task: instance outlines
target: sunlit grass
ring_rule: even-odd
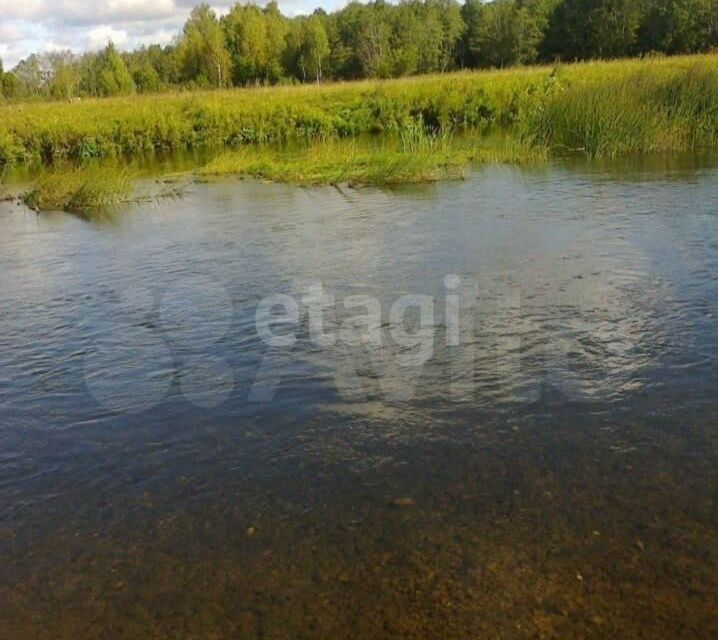
[[[180,196],[188,182],[213,176],[234,175],[304,185],[340,184],[383,186],[462,178],[469,166],[490,163],[526,164],[546,161],[549,155],[545,148],[527,145],[515,139],[504,137],[485,138],[477,134],[457,136],[444,132],[426,132],[422,127],[408,128],[401,136],[324,141],[285,148],[274,146],[255,145],[222,152],[208,163],[191,172],[167,175],[162,179],[149,180],[146,174],[138,170],[130,170],[112,161],[93,163],[87,166],[51,167],[42,170],[22,196],[23,203],[36,211],[55,210],[96,214],[118,205]]]
[[[597,158],[662,150],[691,149],[714,145],[718,139],[718,54],[714,54],[498,70],[463,72],[393,80],[179,93],[84,100],[78,103],[13,104],[0,107],[0,162],[92,158],[139,154],[153,151],[211,147],[241,148],[253,144],[279,144],[291,141],[309,142],[350,139],[370,134],[399,135],[413,127],[452,132],[504,129],[526,144],[550,149],[553,154],[575,149]]]
[[[398,140],[330,140],[287,150],[264,147],[247,147],[234,151],[224,152],[199,170],[201,175],[217,175],[236,174],[276,181],[307,185],[316,184],[333,184],[346,182],[368,185],[386,185],[410,182],[423,182],[461,177],[467,160],[465,153],[443,137],[425,133],[421,129],[408,132]]]
[[[448,154],[433,154],[411,155],[395,150],[358,150],[350,143],[334,143],[300,152],[287,152],[247,149],[223,154],[201,169],[200,173],[206,175],[238,174],[275,181],[306,185],[319,184],[334,184],[346,182],[367,185],[386,185],[410,182],[422,182],[462,177],[462,164]]]
[[[421,129],[411,129],[400,137],[380,140],[351,140],[329,141],[286,150],[263,147],[254,147],[224,152],[199,170],[200,176],[236,174],[274,181],[306,185],[346,183],[377,186],[407,183],[418,183],[462,178],[468,165],[483,163],[523,163],[543,161],[547,159],[547,150],[528,146],[509,139],[485,144],[478,137],[470,136],[455,137],[439,133],[426,133]]]
[[[436,75],[396,80],[139,96],[68,103],[23,104],[0,107],[0,162],[42,161],[49,166],[23,200],[36,209],[56,208],[77,211],[101,208],[148,197],[138,193],[133,173],[119,168],[121,158],[140,157],[149,151],[204,147],[219,150],[219,156],[196,171],[202,176],[236,174],[299,184],[347,183],[381,185],[460,178],[469,165],[491,162],[512,163],[540,162],[558,155],[581,153],[594,158],[709,148],[718,142],[718,54]],[[103,158],[99,166],[63,170],[54,168],[63,160],[84,164]],[[109,169],[107,158],[118,159]]]
[[[557,89],[547,92],[540,108],[529,108],[525,118],[520,118],[520,128],[524,141],[549,146],[557,153],[564,149],[584,152],[591,157],[607,157],[643,153],[689,150],[713,146],[718,142],[718,57],[708,56],[685,66],[665,60],[646,62],[642,72],[602,76],[572,74],[570,82],[564,80],[560,70],[556,75]]]

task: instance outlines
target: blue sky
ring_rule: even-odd
[[[0,0],[0,56],[6,69],[13,67],[18,61],[32,53],[38,52],[69,49],[76,53],[103,48],[110,39],[121,49],[130,49],[142,44],[167,43],[179,32],[190,11],[200,0]],[[280,9],[287,15],[310,12],[319,5],[330,11],[345,4],[344,0],[279,0]],[[211,4],[219,14],[224,13],[237,0],[211,0]]]

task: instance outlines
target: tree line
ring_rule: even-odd
[[[718,0],[466,0],[463,6],[454,0],[403,0],[397,4],[378,0],[365,4],[354,2],[331,14],[319,9],[309,16],[285,17],[273,1],[263,7],[253,4],[236,4],[221,18],[205,3],[193,9],[181,32],[169,46],[154,45],[120,53],[111,42],[103,51],[75,55],[71,51],[33,54],[5,73],[0,60],[0,94],[6,98],[98,96],[152,92],[174,87],[202,88],[366,78],[386,78],[467,68],[503,67],[539,62],[613,58],[654,53],[674,54],[700,52],[718,48]]]

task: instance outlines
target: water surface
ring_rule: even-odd
[[[595,165],[570,163],[530,170],[493,168],[477,171],[463,182],[396,189],[303,188],[232,180],[195,185],[184,199],[126,208],[92,221],[59,212],[37,215],[14,203],[0,203],[0,638],[533,638],[537,637],[710,638],[718,636],[718,399],[718,163],[715,158],[680,157]],[[372,296],[381,308],[380,343],[318,345],[310,330],[305,298],[319,283],[328,296],[324,331],[339,337],[353,315],[345,304],[352,296]],[[421,367],[399,364],[418,349],[400,345],[390,306],[406,294],[430,296],[435,308],[423,335],[431,355]],[[280,293],[299,301],[300,322],[277,324],[276,331],[296,337],[291,348],[270,348],[257,333],[254,316],[262,299]],[[453,274],[461,285],[459,346],[450,345],[446,277]],[[409,309],[401,325],[411,338],[419,318]]]

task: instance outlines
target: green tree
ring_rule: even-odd
[[[162,81],[156,69],[148,62],[144,62],[133,67],[132,72],[133,80],[138,91],[144,93],[157,92],[162,86]]]
[[[464,33],[460,43],[461,53],[460,52],[462,66],[475,67],[479,65],[479,52],[477,46],[477,36],[483,12],[484,5],[482,0],[466,0],[461,9],[461,13],[465,26]]]
[[[647,0],[643,20],[638,33],[639,50],[643,52],[659,51],[671,54],[680,53],[689,53],[708,49],[718,43],[718,3],[714,0]]]
[[[366,77],[390,77],[393,71],[392,58],[392,26],[390,20],[391,9],[384,1],[380,0],[367,6],[367,10],[359,24],[359,32],[356,45],[358,58],[360,62],[362,75]]]
[[[439,54],[438,49],[440,41],[440,25],[430,11],[425,17],[428,21],[422,19],[420,12],[424,6],[420,0],[410,0],[399,4],[396,8],[392,7],[389,14],[389,41],[386,47],[390,54],[383,75],[401,76],[414,74],[427,70],[431,71],[435,61]]]
[[[542,35],[541,25],[535,14],[530,11],[528,7],[511,0],[498,0],[485,4],[479,0],[467,0],[463,12],[466,23],[466,50],[471,66],[500,67],[533,62],[537,57]]]
[[[52,78],[50,84],[50,92],[55,98],[62,99],[69,99],[78,94],[80,89],[80,71],[74,55],[69,51],[54,53],[48,55],[52,66]]]
[[[80,92],[82,94],[95,97],[99,95],[99,81],[98,77],[100,64],[99,65],[100,54],[92,53],[85,53],[80,58],[78,62],[78,66],[80,77]]]
[[[2,77],[2,94],[6,99],[15,98],[20,96],[20,83],[16,75],[12,72],[5,72]]]
[[[174,44],[166,46],[154,45],[119,55],[112,46],[98,54],[87,54],[69,61],[52,54],[32,55],[17,65],[14,75],[0,72],[0,92],[36,96],[109,95],[134,91],[149,92],[173,85],[225,87],[232,84],[275,83],[287,77],[305,82],[329,79],[379,78],[446,71],[456,67],[504,67],[538,60],[608,58],[658,51],[669,54],[705,51],[718,47],[718,0],[462,0],[399,0],[352,1],[330,15],[319,9],[311,16],[284,17],[274,0],[262,7],[249,0],[249,4],[236,4],[219,20],[207,3],[195,7]]]
[[[438,12],[441,23],[442,30],[440,50],[438,64],[438,71],[444,71],[454,67],[459,57],[460,49],[460,43],[466,28],[462,15],[460,5],[454,0],[434,0],[434,6]]]
[[[40,95],[44,90],[44,75],[40,63],[40,59],[36,54],[32,54],[27,58],[20,61],[15,68],[15,72],[23,94],[27,96]]]
[[[543,48],[545,57],[571,59],[609,58],[628,55],[635,50],[642,13],[641,4],[635,0],[563,0],[555,8],[551,16]]]
[[[97,61],[97,94],[106,96],[134,93],[135,89],[135,85],[131,75],[123,59],[118,52],[111,41],[104,50],[100,54]]]
[[[328,27],[328,35],[331,45],[331,60],[330,65],[335,75],[342,78],[358,78],[364,76],[364,62],[360,56],[360,43],[363,36],[362,32],[365,24],[369,18],[371,7],[354,1],[348,4],[341,10],[329,16],[327,21]]]
[[[291,22],[287,35],[284,56],[285,66],[293,75],[304,82],[312,78],[321,83],[324,76],[324,69],[328,64],[331,51],[329,43],[329,39],[322,16],[315,14],[309,17],[302,17]]]
[[[285,46],[282,55],[282,63],[285,70],[294,77],[306,81],[306,66],[302,55],[303,25],[297,18],[289,23],[289,25],[285,41]]]
[[[148,47],[143,46],[136,50],[124,55],[125,62],[131,74],[137,90],[143,93],[158,91],[166,84],[177,82],[178,76],[175,65],[171,64],[174,59],[172,47],[162,47],[158,45],[152,45]]]
[[[328,36],[322,20],[319,15],[314,14],[304,22],[304,28],[302,34],[302,56],[307,65],[310,74],[314,76],[317,82],[321,82],[323,77],[323,67],[330,53]]]
[[[285,74],[282,60],[288,28],[286,19],[281,15],[275,2],[271,2],[263,10],[254,4],[246,5],[236,4],[222,20],[229,52],[232,59],[234,81],[239,84],[263,80],[275,82]]]
[[[218,87],[231,86],[231,80],[230,74],[231,60],[225,43],[223,29],[215,14],[207,4],[201,4],[193,9],[184,27],[177,49],[177,54],[180,64],[182,79],[188,82],[193,82],[200,85],[209,85]]]
[[[282,58],[288,30],[288,21],[281,13],[276,2],[273,0],[268,3],[264,9],[267,45],[266,76],[269,80],[275,81],[280,79],[286,73],[282,63]]]

